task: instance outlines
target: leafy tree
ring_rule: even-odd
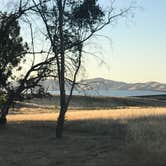
[[[9,83],[10,85],[9,77],[12,81],[12,72],[13,68],[17,67],[17,71],[21,69],[19,65],[23,57],[24,58],[25,57],[25,53],[28,51],[28,47],[27,43],[23,43],[23,40],[21,36],[20,35],[20,27],[17,20],[13,20],[13,16],[11,15],[7,15],[7,13],[1,13],[0,16],[0,39],[1,37],[0,44],[0,76],[1,78],[0,83],[0,87],[3,88],[8,88]]]
[[[131,9],[131,7],[124,9],[118,11],[113,7],[114,1],[110,1],[111,7],[109,11],[105,11],[99,4],[97,0],[47,0],[49,1],[41,0],[32,0],[36,7],[35,12],[40,15],[42,19],[46,29],[46,38],[50,40],[52,50],[54,54],[57,70],[58,79],[59,83],[60,95],[60,111],[57,123],[56,134],[57,138],[61,138],[62,136],[65,117],[65,113],[67,112],[68,108],[76,82],[76,79],[80,69],[82,60],[84,43],[89,39],[95,35],[95,33],[103,29],[107,25],[126,15]],[[71,87],[69,95],[66,94],[66,88],[65,86],[68,81],[71,85]]]
[[[35,52],[32,48],[32,53],[28,47],[28,44],[23,42],[23,38],[20,35],[20,28],[19,21],[20,17],[25,16],[27,11],[32,10],[33,6],[28,6],[28,3],[22,4],[22,0],[20,0],[20,4],[19,9],[14,12],[8,13],[0,13],[0,70],[0,90],[5,98],[1,105],[1,111],[0,124],[6,124],[6,118],[9,109],[12,104],[15,100],[19,100],[24,93],[28,92],[33,91],[33,89],[37,87],[41,87],[40,82],[42,80],[49,76],[52,72],[51,66],[51,62],[54,58],[50,56],[50,52],[44,51]],[[32,56],[32,64],[29,64],[29,67],[26,71],[23,67],[26,57],[27,54],[30,59]],[[44,54],[45,56],[41,62],[35,62],[35,58],[36,54]],[[32,46],[30,47],[34,48],[33,32],[31,24],[27,21],[30,26],[32,42]],[[22,73],[22,76],[17,73],[18,71]]]
[[[21,69],[19,65],[21,61],[28,49],[28,47],[27,43],[23,43],[23,40],[21,36],[20,35],[20,27],[18,22],[15,18],[14,20],[14,15],[10,14],[9,16],[7,13],[0,13],[0,39],[1,37],[0,44],[0,79],[0,86],[1,90],[9,94],[10,93],[12,93],[12,89],[11,82],[14,78],[12,73],[13,69],[14,68],[18,68],[15,70],[19,70]],[[11,104],[9,104],[10,100],[6,101],[8,106]],[[5,117],[2,117],[1,120],[2,121],[4,120],[5,122]],[[6,106],[1,109],[9,109]]]

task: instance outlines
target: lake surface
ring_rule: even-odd
[[[79,91],[81,92],[75,91],[72,93],[75,95],[92,96],[99,96],[120,97],[135,96],[140,96],[155,95],[166,95],[166,92],[155,91],[143,90],[101,90],[97,91],[91,90],[87,90],[85,91]],[[51,94],[55,95],[59,95],[59,91],[47,91]],[[69,94],[68,90],[67,93],[68,94]]]

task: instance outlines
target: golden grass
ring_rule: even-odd
[[[70,110],[66,115],[66,119],[70,121],[71,120],[78,120],[97,119],[114,119],[112,120],[121,119],[130,119],[142,117],[155,116],[159,116],[166,115],[166,108],[164,107],[159,108],[155,107],[145,108],[138,108],[134,107],[136,108],[118,109],[99,110],[86,110],[82,111]],[[58,113],[43,113],[41,112],[46,112],[46,110],[40,109],[34,109],[33,107],[33,111],[36,114],[22,114],[12,115],[8,115],[8,120],[12,122],[13,121],[54,121],[57,119]],[[30,113],[31,112],[32,112],[29,108],[25,108],[21,110],[27,112],[28,109]]]
[[[96,166],[125,165],[139,166],[142,165],[166,165],[166,108],[152,108],[135,108],[107,110],[87,110],[81,111],[71,110],[67,113],[66,118],[64,137],[62,140],[56,140],[55,131],[55,121],[58,115],[57,113],[39,113],[42,112],[48,112],[40,109],[34,109],[32,114],[10,114],[8,117],[9,125],[5,128],[0,129],[1,134],[0,135],[0,161],[1,165],[8,166],[12,165],[17,166],[27,165],[28,166],[38,166],[36,165],[47,166],[57,165],[66,166]],[[28,107],[22,112],[27,112]]]

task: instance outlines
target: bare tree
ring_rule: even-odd
[[[58,0],[51,0],[47,2],[40,0],[37,6],[36,1],[32,2],[36,5],[36,12],[39,13],[46,27],[47,35],[51,43],[54,54],[56,61],[58,78],[59,82],[60,92],[60,104],[61,108],[57,123],[56,134],[58,138],[62,137],[63,126],[64,124],[65,114],[68,108],[72,95],[74,87],[76,83],[76,78],[80,68],[81,64],[82,52],[83,44],[89,39],[97,32],[103,29],[107,25],[108,25],[119,18],[126,15],[131,9],[131,7],[122,10],[117,13],[114,10],[113,5],[109,12],[104,12],[97,2],[96,0],[89,0],[91,1],[83,0],[78,1]],[[66,95],[65,86],[66,81],[71,81],[71,87],[70,91],[69,96]],[[70,79],[68,77],[70,72]]]
[[[32,0],[34,5],[37,7],[33,10],[40,16],[45,26],[47,39],[50,41],[52,50],[54,54],[55,59],[57,68],[57,74],[59,83],[60,95],[60,111],[59,116],[57,121],[56,134],[57,138],[61,138],[62,136],[65,117],[65,113],[67,112],[68,108],[73,92],[81,65],[82,60],[84,43],[105,27],[109,25],[117,20],[122,17],[124,17],[132,10],[132,5],[125,9],[117,10],[114,7],[115,0],[110,1],[111,6],[109,10],[105,11],[100,5],[97,0],[47,0],[49,1],[41,0]],[[66,93],[66,82],[70,82],[71,86],[70,91],[68,96]]]

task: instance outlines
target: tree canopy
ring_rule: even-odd
[[[21,69],[19,65],[25,55],[28,50],[28,45],[25,41],[25,43],[23,43],[23,39],[20,35],[20,27],[18,21],[14,18],[15,16],[11,14],[4,13],[0,13],[0,57],[0,81],[0,87],[3,88],[7,88],[7,87],[10,83],[11,80],[14,79],[12,72],[13,68],[18,68],[15,70],[19,70]]]

